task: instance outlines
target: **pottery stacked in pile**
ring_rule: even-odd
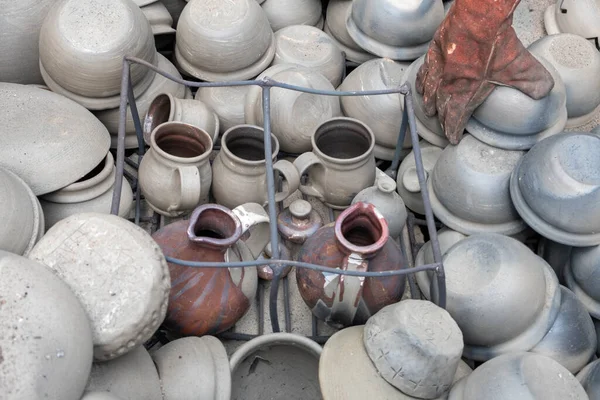
[[[426,214],[410,133],[400,136],[405,100],[401,94],[337,97],[277,88],[270,89],[271,156],[276,176],[277,221],[269,221],[265,152],[263,90],[256,85],[189,88],[180,79],[203,82],[269,80],[319,91],[347,92],[396,89],[406,81],[413,87],[430,42],[452,3],[440,0],[399,1],[385,0],[23,0],[0,9],[0,220],[0,399],[78,399],[335,399],[532,399],[595,398],[599,386],[596,327],[600,328],[600,210],[600,131],[588,133],[600,106],[599,1],[556,1],[543,14],[548,35],[528,45],[531,52],[551,73],[556,84],[547,97],[535,101],[514,88],[498,87],[474,113],[459,144],[450,146],[436,117],[425,116],[421,95],[412,91],[419,146],[433,213],[443,226],[438,235],[446,273],[447,303],[445,310],[430,302],[436,276],[430,271],[418,272],[410,301],[404,275],[366,278],[287,268],[301,311],[336,331],[323,348],[304,336],[289,333],[258,335],[231,354],[231,342],[218,339],[253,317],[249,312],[276,272],[269,265],[239,268],[194,268],[167,262],[172,258],[196,262],[264,261],[274,256],[350,271],[395,271],[434,263],[431,241],[421,247],[407,246],[407,238],[420,231],[409,222]],[[136,109],[127,108],[124,127],[119,126],[124,56],[141,61],[129,65],[130,97]],[[276,224],[281,241],[277,253],[270,244],[269,224]],[[126,175],[118,188],[114,184],[123,167]],[[116,149],[126,149],[124,163]],[[149,219],[160,223],[146,229]]]

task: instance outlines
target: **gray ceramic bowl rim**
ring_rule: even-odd
[[[327,20],[325,20],[323,30],[326,34],[330,36],[333,41],[342,51],[345,55],[347,60],[358,63],[363,63],[372,59],[378,58],[377,56],[372,54],[365,51],[361,52],[355,49],[350,48],[338,40],[334,35],[330,29],[328,25]]]
[[[585,307],[589,314],[596,319],[600,319],[600,302],[592,297],[584,291],[581,287],[577,282],[574,276],[572,271],[570,259],[569,259],[566,264],[563,271],[563,275],[565,280],[566,285],[575,295],[582,303]]]
[[[118,108],[120,103],[120,94],[114,95],[115,96],[93,98],[74,93],[60,86],[46,71],[40,58],[39,64],[41,75],[46,85],[54,92],[70,99],[90,110],[103,110],[115,108]],[[156,74],[154,71],[148,70],[144,76],[137,84],[133,86],[134,97],[139,97],[142,93],[148,89],[154,80]],[[156,51],[153,58],[152,65],[158,66],[158,57]]]
[[[342,117],[332,117],[321,123],[317,126],[311,136],[311,140],[312,152],[323,161],[334,164],[341,165],[350,165],[370,159],[370,157],[374,157],[373,153],[375,148],[375,135],[369,126],[363,122],[355,118],[340,116]],[[359,126],[364,129],[369,137],[370,142],[369,147],[363,154],[352,158],[338,158],[332,157],[322,152],[315,141],[315,137],[318,131],[324,126],[339,121],[353,122],[352,123]]]
[[[401,47],[392,46],[381,43],[365,34],[356,24],[352,16],[352,7],[349,7],[347,16],[346,17],[346,27],[350,36],[359,46],[367,51],[380,57],[385,57],[397,60],[404,60],[409,61],[414,60],[425,54],[429,47],[431,40],[421,44],[413,46]]]
[[[483,224],[463,219],[452,214],[438,199],[432,184],[432,173],[427,181],[427,185],[430,197],[432,208],[436,217],[445,225],[458,232],[468,235],[483,233],[495,233],[509,236],[514,235],[523,231],[527,228],[527,224],[521,219],[499,224]]]
[[[582,234],[572,233],[561,230],[545,221],[535,213],[527,203],[521,192],[518,182],[518,175],[524,158],[521,158],[515,167],[511,175],[509,187],[512,201],[514,206],[519,214],[528,225],[539,234],[555,242],[566,245],[577,247],[584,247],[600,245],[600,233],[590,234]]]
[[[473,117],[470,118],[466,126],[466,130],[475,137],[486,144],[503,149],[510,150],[528,150],[538,142],[546,138],[562,132],[566,126],[568,118],[565,99],[565,105],[561,108],[559,117],[556,123],[548,128],[536,134],[528,135],[515,135],[495,130],[485,126]]]
[[[239,70],[225,73],[206,70],[193,65],[186,60],[182,55],[177,44],[175,47],[175,60],[177,65],[186,73],[198,79],[211,82],[212,81],[228,81],[249,79],[255,77],[264,71],[271,63],[275,56],[276,48],[276,40],[273,32],[271,32],[271,43],[261,58],[253,64]]]

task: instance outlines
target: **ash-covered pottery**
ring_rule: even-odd
[[[246,95],[251,86],[231,86],[229,87],[205,87],[199,88],[195,95],[195,99],[201,101],[213,110],[218,117],[219,121],[219,129],[221,135],[233,127],[239,125],[245,124],[245,113],[244,108]]]
[[[564,276],[567,285],[583,303],[592,317],[600,320],[600,246],[594,246],[590,247],[573,247],[564,269]]]
[[[176,62],[183,73],[205,81],[243,80],[255,77],[268,67],[275,54],[275,39],[266,14],[255,0],[192,0],[186,5],[181,14],[177,27],[175,53]]]
[[[301,261],[351,271],[375,271],[398,270],[406,267],[406,261],[398,245],[389,236],[387,224],[382,216],[373,205],[359,202],[353,205],[342,213],[335,222],[324,226],[306,240],[297,257]],[[296,276],[299,290],[303,299],[315,316],[336,327],[364,324],[368,318],[385,306],[399,301],[404,293],[405,278],[401,275],[383,278],[334,275],[306,269],[297,269]]]
[[[265,0],[259,1],[269,20],[272,30],[275,32],[283,28],[294,25],[303,25],[314,26],[319,29],[323,28],[324,19],[322,13],[322,4],[320,0]]]
[[[348,32],[346,25],[346,19],[349,11],[352,5],[352,0],[330,0],[327,5],[326,16],[323,30],[335,41],[338,46],[345,54],[347,60],[358,63],[362,63],[377,57],[373,54],[369,53],[360,47],[351,37]]]
[[[534,146],[519,162],[512,174],[510,184],[511,197],[517,210],[526,223],[537,232],[556,242],[572,246],[591,246],[600,244],[600,207],[597,206],[600,200],[600,136],[592,133],[566,132],[546,139]]]
[[[375,144],[374,153],[376,158],[386,160],[393,160],[402,121],[402,110],[403,96],[398,93],[394,94],[371,96],[345,96],[340,98],[341,107],[345,116],[357,119],[365,123],[373,132],[375,136]],[[390,59],[378,58],[364,63],[359,66],[348,75],[338,89],[340,91],[364,91],[396,89],[403,84],[402,77],[409,64],[396,62]],[[410,132],[407,131],[403,145],[403,149],[410,149],[412,145]]]
[[[142,59],[157,66],[158,58],[150,24],[139,7],[130,0],[66,0],[58,4],[50,10],[41,28],[39,44],[40,52],[40,69],[45,83],[52,90],[74,100],[89,109],[98,110],[114,108],[119,106],[123,63],[123,57],[130,56]],[[155,73],[141,64],[131,64],[130,78],[136,98],[151,85]]]
[[[408,2],[401,2],[393,0],[354,0],[345,21],[349,34],[358,45],[367,51],[376,55],[397,60],[413,60],[425,54],[432,39],[437,29],[444,17],[444,8],[442,0],[420,0]]]
[[[550,35],[561,33],[572,33],[580,36],[593,42],[596,46],[600,45],[598,41],[600,37],[600,0],[556,0],[555,4],[548,6],[544,14],[544,23],[546,31]]]

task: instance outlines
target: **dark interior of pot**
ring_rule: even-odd
[[[359,125],[352,124],[347,121],[330,121],[330,123],[323,124],[315,133],[315,143],[318,149],[324,154],[330,157],[340,159],[349,159],[361,156],[369,150],[371,143],[370,134]]]
[[[200,237],[216,239],[226,239],[236,235],[236,223],[227,213],[219,209],[206,209],[198,216],[195,222],[193,231],[196,237]]]
[[[146,119],[144,129],[149,134],[158,126],[163,123],[168,121],[171,109],[171,105],[170,100],[168,96],[163,94],[156,97],[152,102],[148,110]]]
[[[83,177],[75,182],[77,182],[77,183],[86,181],[93,178],[94,177],[101,173],[106,166],[107,163],[106,156],[98,165]]]
[[[230,131],[225,139],[225,144],[226,146],[232,154],[241,159],[249,161],[264,161],[264,134],[262,130],[251,127],[240,127],[231,131]],[[273,141],[271,144],[271,149],[273,149]]]
[[[321,399],[318,377],[319,358],[297,347],[286,345],[277,345],[259,350],[248,356],[232,373],[232,400],[257,400],[274,399],[297,400],[316,400]]]
[[[364,247],[375,244],[381,237],[382,233],[382,229],[380,221],[371,213],[360,210],[356,210],[355,212],[347,216],[343,221],[341,227],[342,234],[347,241],[356,246]]]
[[[155,141],[158,147],[166,153],[176,157],[187,158],[193,158],[201,155],[210,150],[210,144],[207,139],[198,128],[178,123],[163,126],[156,131],[155,137]]]

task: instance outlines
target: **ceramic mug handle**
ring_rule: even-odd
[[[295,166],[290,162],[286,160],[278,160],[273,166],[274,170],[279,171],[288,184],[286,189],[279,192],[275,194],[275,201],[280,202],[284,200],[288,197],[298,189],[300,185],[300,176]]]
[[[297,157],[293,164],[297,170],[300,178],[312,167],[315,166],[322,166],[322,163],[314,153],[310,152],[306,152]],[[313,185],[310,182],[305,185],[299,185],[300,191],[306,195],[309,196],[315,197],[322,201],[324,200],[324,195]]]
[[[171,208],[174,210],[185,210],[192,209],[198,205],[201,193],[201,182],[200,173],[197,167],[191,166],[185,166],[183,167],[177,167],[177,174],[179,175],[180,187],[180,191],[177,203]]]

